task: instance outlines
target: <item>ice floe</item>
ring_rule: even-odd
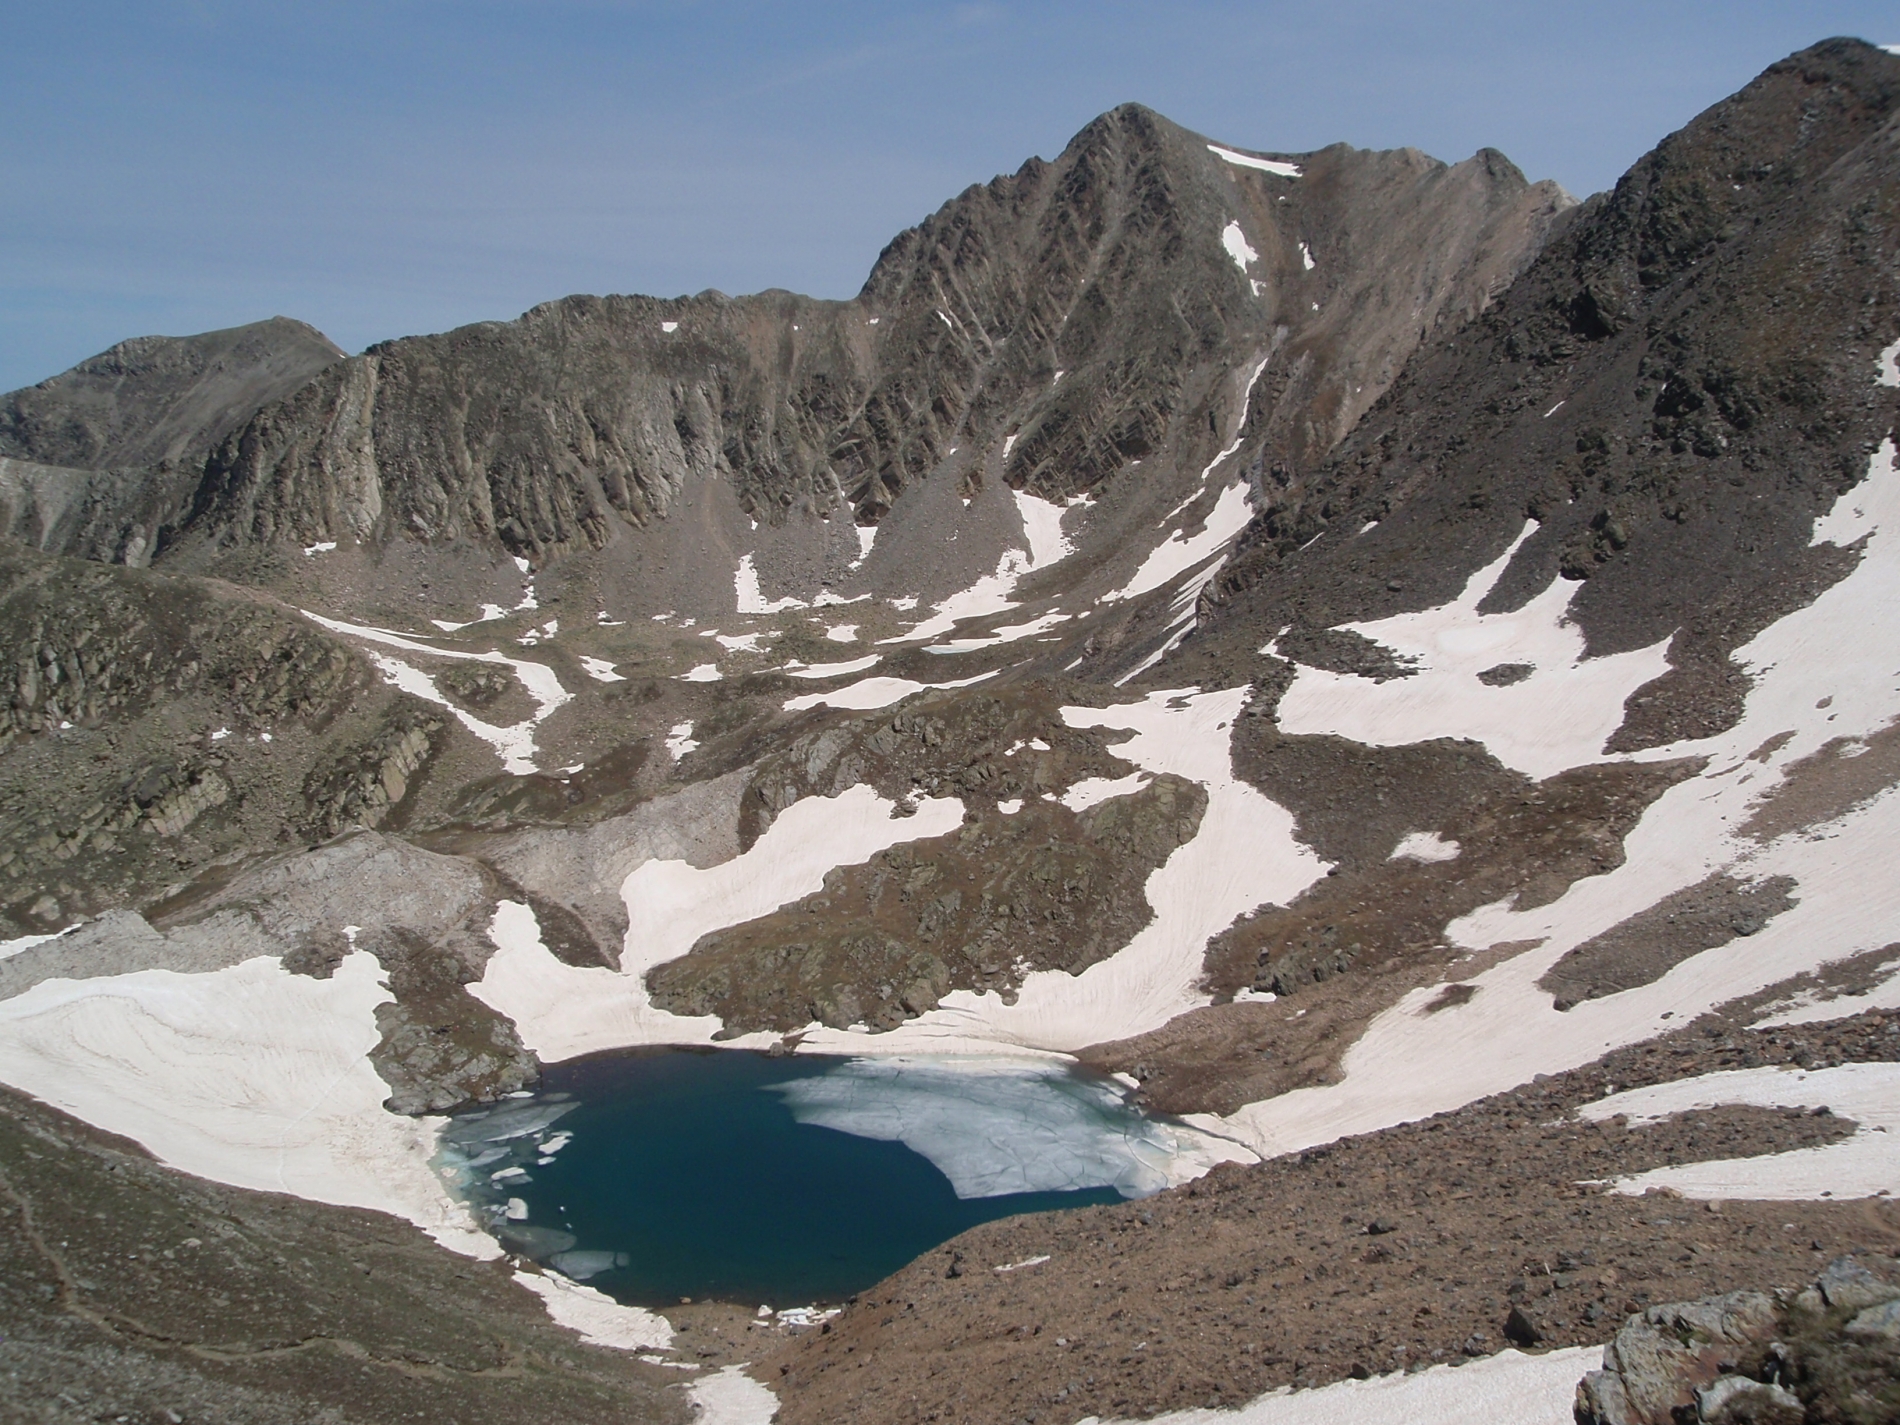
[[[1853,1136],[1831,1144],[1745,1158],[1666,1166],[1616,1180],[1615,1191],[1636,1196],[1654,1188],[1667,1188],[1693,1199],[1814,1200],[1900,1194],[1900,1063],[1864,1062],[1813,1070],[1772,1067],[1723,1071],[1621,1092],[1581,1107],[1580,1116],[1595,1122],[1626,1114],[1632,1128],[1687,1111],[1735,1104],[1771,1108],[1829,1109],[1833,1115],[1859,1125]]]
[[[1111,1186],[1125,1197],[1147,1196],[1172,1184],[1177,1160],[1200,1149],[1201,1135],[1140,1115],[1110,1086],[1075,1075],[1059,1062],[965,1056],[954,1059],[898,1056],[854,1059],[826,1073],[769,1086],[785,1100],[796,1120],[863,1137],[901,1142],[939,1167],[961,1199]]]

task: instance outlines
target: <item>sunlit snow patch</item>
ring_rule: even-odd
[[[1428,863],[1444,862],[1455,859],[1460,853],[1461,847],[1457,841],[1443,839],[1435,831],[1415,831],[1404,837],[1390,855],[1389,860],[1408,859]]]
[[[1723,1071],[1622,1092],[1581,1107],[1580,1115],[1593,1122],[1627,1114],[1632,1128],[1679,1113],[1728,1105],[1774,1108],[1829,1109],[1835,1117],[1856,1122],[1859,1130],[1845,1141],[1753,1157],[1663,1167],[1619,1179],[1614,1190],[1633,1195],[1665,1187],[1693,1199],[1842,1200],[1900,1193],[1900,1063],[1864,1062],[1811,1071],[1777,1067]]]
[[[670,1349],[674,1333],[665,1319],[648,1310],[622,1305],[603,1293],[560,1276],[516,1270],[513,1280],[541,1298],[550,1317],[558,1324],[577,1331],[587,1343],[624,1350]]]
[[[687,1392],[694,1405],[694,1425],[770,1425],[776,1414],[778,1401],[770,1389],[745,1374],[743,1365],[731,1365],[687,1385]]]
[[[1900,387],[1900,339],[1881,351],[1877,360],[1877,369],[1876,380],[1877,384],[1890,387]]]
[[[1306,242],[1300,242],[1299,249],[1305,270],[1312,270],[1316,267],[1316,263]]]
[[[1900,788],[1885,787],[1823,821],[1763,842],[1747,830],[1760,801],[1795,767],[1840,739],[1864,738],[1900,717],[1900,622],[1900,476],[1891,439],[1872,456],[1866,480],[1844,493],[1814,527],[1813,542],[1861,546],[1860,562],[1848,575],[1735,651],[1734,660],[1751,678],[1740,723],[1716,736],[1631,754],[1622,760],[1704,759],[1704,770],[1662,793],[1625,839],[1622,865],[1577,881],[1552,903],[1519,908],[1509,899],[1480,908],[1445,927],[1451,943],[1476,951],[1509,945],[1533,946],[1468,979],[1480,993],[1451,1012],[1420,1014],[1441,986],[1421,986],[1375,1019],[1342,1059],[1342,1080],[1252,1104],[1223,1124],[1262,1153],[1282,1153],[1446,1111],[1544,1074],[1570,1070],[1620,1046],[1642,1041],[1724,1003],[1900,939],[1900,880],[1892,875],[1892,847],[1900,841]],[[1751,881],[1785,874],[1797,884],[1796,904],[1753,934],[1691,956],[1649,983],[1558,1009],[1538,981],[1570,950],[1716,872]],[[1462,722],[1435,734],[1468,737],[1483,729]],[[1594,759],[1589,744],[1578,745],[1579,760]],[[1435,735],[1419,728],[1404,740]]]
[[[1250,263],[1257,259],[1258,253],[1249,244],[1243,231],[1237,221],[1228,221],[1221,234],[1222,245],[1239,269],[1244,273]]]
[[[710,1044],[722,1025],[717,1015],[678,1016],[652,1006],[644,979],[651,968],[686,954],[702,935],[762,916],[823,888],[825,874],[838,866],[860,863],[894,844],[943,835],[961,824],[964,804],[957,798],[921,798],[910,817],[895,816],[896,805],[860,783],[834,798],[808,797],[783,810],[747,852],[715,866],[699,869],[682,860],[647,860],[627,875],[620,892],[629,917],[618,969],[568,966],[547,950],[531,908],[516,902],[500,901],[490,932],[497,949],[470,993],[515,1022],[523,1043],[546,1062],[609,1049],[645,1044]],[[778,1037],[768,1032],[731,1041],[737,1047],[764,1047]]]
[[[770,1086],[787,1101],[795,1119],[862,1137],[902,1142],[940,1168],[961,1199],[1112,1186],[1125,1197],[1145,1196],[1164,1189],[1172,1181],[1167,1166],[1181,1153],[1182,1135],[1167,1123],[1142,1117],[1109,1085],[1079,1077],[1057,1062],[895,1057],[853,1060],[825,1074]]]
[[[1536,526],[1531,522],[1498,558],[1473,574],[1456,600],[1437,608],[1344,626],[1413,663],[1416,675],[1382,682],[1301,665],[1279,708],[1280,726],[1288,734],[1332,734],[1375,746],[1405,745],[1439,737],[1480,740],[1499,760],[1538,779],[1602,757],[1605,742],[1623,720],[1625,700],[1636,688],[1667,671],[1667,640],[1630,652],[1586,660],[1584,635],[1567,614],[1582,585],[1557,578],[1522,608],[1506,613],[1479,613],[1479,606]],[[1496,687],[1479,681],[1478,673],[1505,664],[1533,664],[1534,672],[1520,681]]]
[[[735,573],[736,612],[740,614],[773,614],[792,609],[802,609],[810,606],[807,601],[791,596],[769,601],[763,596],[753,554],[748,553],[741,557]]]
[[[615,671],[615,665],[609,660],[579,654],[578,659],[588,675],[595,680],[606,684],[626,680]]]
[[[1454,1366],[1442,1363],[1418,1372],[1397,1372],[1364,1380],[1348,1379],[1316,1388],[1268,1393],[1237,1409],[1197,1408],[1149,1417],[1144,1425],[1363,1425],[1367,1421],[1392,1425],[1468,1425],[1477,1421],[1511,1421],[1515,1425],[1571,1425],[1576,1384],[1584,1373],[1602,1367],[1602,1347],[1568,1347],[1530,1356],[1511,1349]],[[1119,1425],[1123,1422],[1098,1422],[1092,1417],[1076,1425]]]
[[[1223,491],[1213,511],[1209,514],[1201,531],[1191,537],[1178,529],[1152,551],[1126,585],[1102,597],[1104,603],[1130,599],[1160,587],[1218,553],[1244,530],[1254,516],[1245,481],[1238,481]]]
[[[1300,178],[1303,171],[1300,166],[1289,162],[1262,158],[1238,152],[1220,145],[1209,143],[1207,149],[1228,163],[1269,173],[1288,178]]]
[[[488,723],[457,706],[439,690],[432,676],[391,655],[371,651],[370,656],[389,683],[407,692],[448,709],[468,730],[491,745],[502,758],[505,770],[512,775],[528,775],[536,770],[535,732],[542,721],[573,697],[547,665],[514,658],[497,651],[473,652],[435,648],[386,630],[334,620],[304,610],[304,616],[331,631],[410,653],[453,660],[476,661],[509,666],[535,703],[535,712],[522,722],[504,727]]]
[[[675,676],[677,680],[699,683],[719,682],[723,677],[716,663],[698,664],[686,672]]]
[[[94,979],[47,979],[0,1004],[0,1079],[109,1132],[130,1136],[171,1166],[228,1185],[393,1213],[415,1223],[455,1250],[486,1258],[497,1254],[428,1168],[436,1122],[393,1115],[381,1106],[389,1091],[366,1057],[381,1039],[375,1009],[393,1000],[376,959],[359,951],[345,955],[327,980],[289,973],[271,956],[206,973],[148,970]]]
[[[839,663],[811,665],[800,668],[788,668],[783,670],[790,676],[802,679],[823,679],[846,675],[866,670],[881,661],[882,655],[873,653],[860,658]]]

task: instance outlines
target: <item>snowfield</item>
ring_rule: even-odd
[[[1625,865],[1579,882],[1548,906],[1519,911],[1508,901],[1481,908],[1448,927],[1452,942],[1475,952],[1510,941],[1537,945],[1470,980],[1478,992],[1452,1012],[1419,1014],[1438,986],[1422,988],[1376,1018],[1345,1056],[1343,1081],[1251,1105],[1216,1125],[1267,1155],[1442,1112],[1649,1037],[1721,1003],[1900,938],[1900,881],[1891,874],[1892,847],[1900,842],[1900,789],[1888,787],[1822,823],[1760,843],[1743,830],[1755,808],[1796,763],[1830,746],[1844,750],[1900,718],[1900,623],[1900,476],[1890,439],[1871,456],[1868,475],[1815,524],[1813,541],[1861,548],[1860,565],[1811,604],[1771,625],[1735,655],[1754,677],[1739,725],[1715,737],[1632,754],[1634,761],[1707,758],[1703,771],[1658,797],[1626,839]],[[1797,904],[1751,935],[1693,956],[1650,984],[1558,1011],[1536,982],[1569,949],[1718,870],[1746,880],[1781,874],[1795,878]],[[1587,736],[1513,726],[1486,703],[1539,681],[1447,696],[1452,671],[1379,684],[1363,683],[1377,719],[1334,695],[1299,702],[1298,730],[1361,736],[1396,727],[1409,694],[1429,735],[1479,738],[1501,759],[1551,772],[1597,759]],[[1502,569],[1494,564],[1448,609],[1400,617],[1422,630],[1484,629],[1472,592]],[[1612,697],[1586,663],[1575,669],[1580,696],[1552,706],[1596,709]],[[1562,634],[1546,611],[1502,646],[1520,650]],[[1483,1056],[1463,1052],[1474,1039],[1487,1043]],[[1427,653],[1422,635],[1409,646]]]

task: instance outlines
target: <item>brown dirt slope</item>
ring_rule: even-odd
[[[687,1417],[676,1374],[644,1366],[627,1353],[591,1347],[549,1322],[539,1299],[513,1283],[505,1262],[478,1263],[447,1254],[417,1229],[386,1216],[213,1185],[160,1166],[128,1142],[99,1132],[9,1090],[0,1089],[0,1418],[49,1425],[114,1420],[203,1422],[207,1425],[365,1425],[422,1419],[513,1425],[597,1419],[675,1423]]]
[[[1458,1111],[1249,1168],[1230,1167],[1144,1202],[996,1222],[964,1234],[863,1294],[826,1332],[805,1335],[757,1369],[780,1390],[782,1425],[1139,1418],[1171,1408],[1236,1404],[1279,1385],[1308,1385],[1492,1352],[1506,1345],[1505,1323],[1515,1308],[1542,1345],[1600,1343],[1640,1306],[1748,1286],[1803,1286],[1829,1258],[1845,1251],[1900,1251],[1900,1210],[1885,1202],[1696,1204],[1665,1195],[1618,1197],[1582,1182],[1669,1163],[1775,1151],[1835,1140],[1845,1127],[1830,1116],[1734,1109],[1692,1114],[1642,1129],[1570,1119],[1566,1111],[1611,1091],[1727,1067],[1900,1059],[1900,1014],[1880,1013],[1790,1030],[1748,1031],[1714,1015],[1669,1037]],[[1005,1273],[994,1269],[1047,1253],[1050,1260]]]

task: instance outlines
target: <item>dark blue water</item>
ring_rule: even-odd
[[[931,1248],[974,1225],[1009,1215],[1120,1201],[1112,1186],[960,1200],[939,1168],[904,1145],[798,1122],[773,1085],[827,1073],[843,1061],[821,1056],[776,1057],[735,1050],[662,1050],[619,1053],[552,1066],[535,1096],[458,1116],[444,1133],[444,1162],[468,1162],[462,1190],[506,1246],[564,1271],[630,1305],[666,1305],[688,1296],[781,1306],[838,1300],[864,1289]],[[513,1197],[518,1221],[502,1216]]]

